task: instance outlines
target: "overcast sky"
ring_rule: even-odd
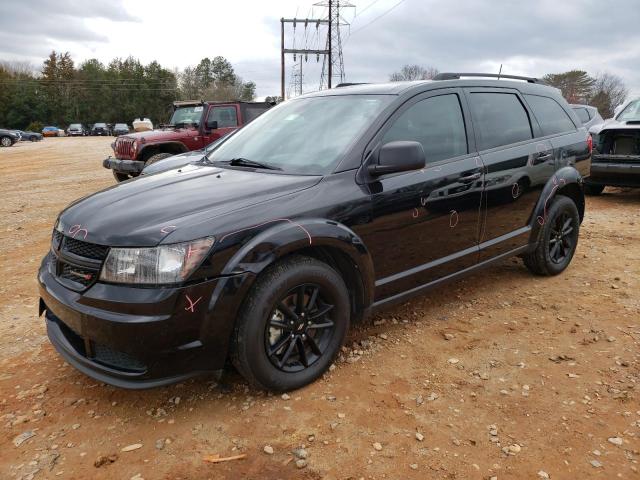
[[[593,75],[605,71],[621,76],[635,97],[640,95],[640,6],[637,0],[544,0],[538,1],[471,0],[351,0],[356,8],[344,8],[344,17],[351,25],[342,29],[346,81],[387,81],[389,74],[406,64],[432,65],[442,71],[472,71],[497,72],[501,63],[504,73],[538,76],[574,69],[584,69]],[[105,62],[115,57],[135,56],[145,63],[155,59],[168,68],[181,68],[198,63],[201,58],[222,55],[230,60],[241,77],[256,82],[258,96],[278,94],[280,77],[280,17],[322,16],[325,12],[321,7],[311,8],[313,1],[301,0],[237,0],[229,2],[206,0],[159,1],[155,0],[111,0],[100,2],[77,0],[0,0],[0,60],[28,61],[39,67],[51,49],[70,52],[76,62],[93,57]],[[303,66],[306,91],[317,89],[321,69],[312,57]],[[297,25],[294,46],[304,48],[304,27]],[[315,27],[306,32],[308,48],[317,48]],[[287,30],[287,47],[293,46],[293,32],[290,25]],[[286,78],[290,80],[291,70],[287,69]],[[287,57],[289,67],[294,59]]]

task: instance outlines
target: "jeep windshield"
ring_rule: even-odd
[[[170,123],[172,125],[176,125],[193,124],[197,126],[199,125],[202,114],[203,109],[203,105],[195,105],[197,106],[180,107],[175,110],[171,118]]]
[[[631,102],[621,111],[617,118],[618,121],[640,121],[640,99]]]
[[[314,175],[327,174],[331,171],[353,143],[390,102],[393,97],[386,95],[338,95],[301,98],[287,101],[261,115],[224,142],[209,155],[209,160],[221,165],[249,166],[251,161],[268,166],[267,168],[293,174]],[[243,163],[237,163],[241,158]]]

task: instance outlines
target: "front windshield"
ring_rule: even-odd
[[[122,129],[126,129],[128,128],[126,124],[123,124],[119,123],[121,124],[115,124],[115,127],[114,128]]]
[[[81,127],[81,125],[79,124],[71,124],[69,128],[72,129],[80,129]]]
[[[170,125],[187,124],[192,124],[199,125],[203,110],[203,106],[198,106],[181,107],[176,109],[173,114],[170,121]]]
[[[338,95],[303,98],[290,100],[268,111],[240,130],[211,153],[209,160],[225,162],[240,158],[262,163],[282,170],[286,173],[306,174],[315,175],[329,173],[349,147],[390,101],[393,97],[382,95]]]
[[[640,100],[636,100],[629,103],[620,113],[617,118],[618,121],[640,121]]]
[[[94,128],[105,128],[106,126],[106,124],[104,123],[96,123],[94,126]]]

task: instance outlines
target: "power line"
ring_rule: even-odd
[[[406,0],[401,0],[395,4],[387,10],[380,15],[376,17],[372,20],[359,28],[351,32],[347,40],[352,36],[358,32],[369,26],[373,23],[380,19],[388,14],[405,1]]]

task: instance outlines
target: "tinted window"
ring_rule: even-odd
[[[471,93],[470,98],[471,109],[474,121],[474,128],[478,131],[479,143],[478,150],[483,150],[515,143],[533,138],[531,127],[527,112],[515,94],[499,93]]]
[[[244,124],[248,123],[259,116],[267,110],[265,107],[260,106],[260,107],[256,106],[246,105],[244,112]]]
[[[228,107],[214,107],[210,110],[209,114],[208,121],[217,121],[218,125],[218,128],[236,127],[238,125],[237,120],[237,116],[236,109],[233,105]]]
[[[463,116],[457,95],[451,94],[428,98],[418,102],[410,107],[396,119],[394,123],[384,136],[382,142],[383,144],[393,141],[404,140],[420,142],[423,146],[428,164],[429,163],[466,154],[468,152],[466,134]]]
[[[533,112],[540,125],[543,135],[548,135],[572,131],[576,128],[569,116],[559,104],[552,98],[534,95],[525,95],[526,100]]]
[[[590,120],[589,115],[589,114],[586,108],[578,107],[580,108],[573,108],[574,111],[582,122],[586,123]]]

